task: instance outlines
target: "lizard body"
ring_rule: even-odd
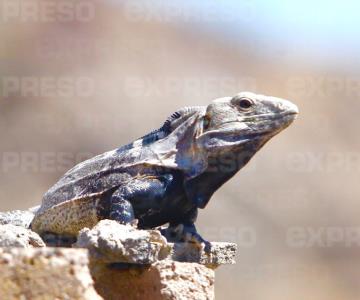
[[[74,235],[83,227],[92,227],[101,219],[113,219],[121,223],[137,223],[139,228],[151,228],[169,223],[169,228],[162,233],[169,239],[190,240],[200,243],[208,243],[196,232],[195,224],[198,208],[204,208],[215,191],[239,171],[268,140],[291,124],[298,112],[297,107],[287,100],[244,92],[231,97],[216,99],[210,105],[184,108],[171,115],[160,128],[129,144],[97,156],[79,164],[70,170],[44,195],[41,207],[37,212],[31,225],[32,229],[40,234],[50,232],[57,234]]]

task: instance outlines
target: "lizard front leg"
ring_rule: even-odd
[[[139,218],[141,228],[143,224],[142,215],[161,208],[163,205],[161,200],[166,190],[168,184],[171,180],[173,176],[167,175],[154,176],[148,175],[143,175],[134,178],[125,185],[121,187],[113,193],[110,199],[110,207],[109,218],[118,221],[119,223],[137,225],[139,221],[135,218]]]
[[[134,212],[132,205],[128,199],[127,201],[128,195],[122,191],[124,190],[118,189],[111,196],[110,203],[110,207],[109,218],[118,222],[122,224],[136,224],[136,222]]]

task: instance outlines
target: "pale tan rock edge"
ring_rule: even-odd
[[[2,232],[0,241],[0,263],[0,300],[27,300],[68,299],[143,300],[214,299],[214,284],[215,276],[214,269],[221,264],[235,264],[236,243],[212,243],[211,252],[206,254],[202,248],[188,243],[168,243],[158,230],[139,230],[127,225],[122,225],[110,220],[102,220],[92,229],[84,228],[80,233],[75,248],[54,248],[46,247],[39,236],[30,230],[23,227],[10,224],[0,225]]]
[[[102,299],[95,291],[88,267],[88,260],[87,251],[83,249],[43,248],[0,248],[0,291],[1,299],[6,300],[16,300],[21,299],[28,300],[51,300],[55,299],[96,300]]]
[[[16,226],[11,224],[7,224],[3,225],[0,225],[0,247],[22,247],[26,248],[37,247],[45,247],[45,244],[41,238],[38,234],[30,230],[20,226]]]
[[[195,245],[190,243],[168,243],[158,230],[142,230],[136,229],[129,225],[123,225],[111,220],[103,220],[91,229],[85,228],[80,231],[77,243],[73,246],[81,248],[87,248],[90,252],[91,258],[99,263],[110,263],[119,262],[141,264],[151,264],[164,259],[172,261],[198,263],[213,268],[226,264],[235,264],[235,258],[237,247],[235,243],[215,242],[211,243],[211,249],[210,253],[205,253],[202,249]]]
[[[166,261],[160,261],[146,267],[122,270],[111,268],[106,264],[90,264],[92,275],[95,281],[95,289],[88,267],[87,249],[47,248],[31,249],[19,248],[0,248],[0,264],[2,272],[0,272],[0,287],[1,299],[8,300],[29,299],[33,300],[72,299],[86,300],[115,299],[150,299],[170,300],[177,299],[214,299],[214,271],[202,265],[195,263],[186,263]]]
[[[91,268],[93,276],[95,280],[95,287],[99,293],[104,299],[131,300],[167,300],[188,299],[207,300],[214,299],[214,286],[215,274],[213,270],[196,263],[186,263],[166,261],[159,261],[146,268],[127,270],[108,269],[105,265]]]

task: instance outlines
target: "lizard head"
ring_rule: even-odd
[[[156,138],[160,134],[165,136],[154,139],[154,133],[150,134],[151,139],[149,145],[145,148],[154,153],[145,159],[148,164],[171,167],[183,170],[188,178],[194,178],[209,168],[209,161],[226,156],[236,154],[234,158],[239,161],[233,171],[236,171],[246,164],[253,155],[272,137],[291,124],[298,112],[297,107],[289,101],[246,92],[242,92],[232,97],[227,97],[214,100],[208,107],[198,107],[186,108],[174,114],[166,121],[161,129],[155,132]],[[141,140],[142,144],[150,138],[146,137]]]
[[[227,97],[214,100],[211,104],[207,106],[206,111],[202,118],[202,129],[201,133],[198,137],[198,142],[203,149],[212,152],[231,150],[238,147],[242,147],[249,143],[259,148],[272,137],[290,125],[295,119],[298,112],[298,107],[289,101],[278,98],[260,95],[248,92],[243,92],[231,97]]]

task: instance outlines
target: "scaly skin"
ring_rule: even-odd
[[[81,163],[70,170],[45,194],[42,203],[32,223],[32,229],[41,234],[51,232],[60,235],[75,235],[83,226],[92,227],[100,220],[106,218],[113,219],[121,223],[138,224],[138,228],[151,228],[169,223],[168,229],[161,231],[171,241],[191,241],[210,246],[197,232],[194,224],[196,220],[198,208],[204,208],[215,191],[240,170],[267,141],[292,123],[298,113],[297,106],[285,100],[244,92],[234,96],[217,99],[207,106],[185,108],[173,114],[160,129],[154,131],[130,144],[97,156]]]

